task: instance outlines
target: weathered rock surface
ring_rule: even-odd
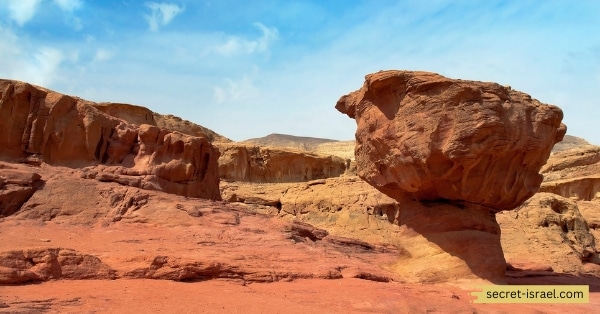
[[[304,183],[259,184],[242,182],[223,182],[221,186],[223,199],[244,203],[249,210],[292,219],[297,219],[323,229],[335,235],[376,243],[384,243],[395,246],[400,253],[399,260],[411,263],[406,253],[412,250],[413,264],[398,263],[396,268],[390,268],[404,275],[404,279],[420,277],[422,281],[451,281],[455,278],[469,278],[469,273],[465,274],[465,262],[458,257],[436,251],[436,244],[401,226],[401,222],[408,217],[407,207],[423,206],[430,219],[435,219],[436,210],[449,204],[424,203],[420,205],[409,200],[398,203],[358,178],[348,176]],[[539,193],[515,210],[501,212],[496,215],[501,231],[501,244],[508,263],[510,276],[531,276],[535,275],[556,276],[563,274],[598,274],[594,254],[588,255],[592,242],[596,243],[595,253],[600,251],[600,242],[595,240],[600,237],[600,206],[599,202],[573,201],[548,193]],[[458,216],[428,233],[438,233],[437,238],[444,237],[444,230],[451,230],[468,221],[474,226],[478,223],[473,216],[468,219]],[[428,264],[424,260],[440,254],[446,254],[444,264]],[[491,234],[481,233],[485,238]],[[553,205],[559,212],[552,211]],[[589,228],[585,229],[586,221]]]
[[[93,103],[20,82],[0,79],[0,156],[14,160],[36,161],[56,165],[78,167],[103,165],[97,169],[89,171],[86,177],[93,178],[100,176],[102,180],[195,197],[219,199],[217,162],[219,153],[206,139],[195,137],[145,124],[139,126],[103,113],[93,106]]]
[[[391,264],[397,253],[395,247],[336,236],[306,223],[296,222],[284,222],[272,216],[258,214],[241,205],[185,197],[88,180],[83,181],[89,184],[68,186],[74,191],[60,201],[55,200],[46,205],[29,201],[23,210],[0,221],[0,284],[19,283],[57,279],[95,279],[110,278],[155,279],[186,281],[217,279],[235,280],[241,283],[287,281],[298,279],[317,278],[327,279],[354,278],[387,282],[400,279],[393,273],[384,269],[382,265]],[[79,204],[95,204],[83,207]]]
[[[0,252],[0,284],[20,284],[32,281],[45,281],[53,279],[115,279],[115,271],[102,262],[99,258],[90,255],[82,254],[73,250],[58,248],[40,248],[36,249],[29,249]]]
[[[40,175],[32,171],[24,171],[3,163],[0,163],[0,217],[12,215],[21,208],[21,207],[34,193],[43,183]]]
[[[547,192],[582,201],[590,201],[600,199],[600,147],[589,145],[585,145],[577,147],[563,150],[552,154],[547,163],[542,169],[544,180],[540,188],[540,192]]]
[[[600,175],[591,175],[593,176],[588,176],[568,179],[551,181],[543,183],[540,189],[540,192],[545,192],[552,193],[577,200],[588,201],[596,200],[600,199]]]
[[[448,274],[459,274],[459,278],[467,278],[471,275],[494,282],[504,281],[505,263],[500,242],[500,228],[494,216],[496,212],[513,209],[537,192],[543,178],[538,172],[549,156],[554,143],[559,142],[567,132],[562,122],[562,111],[557,107],[543,104],[527,95],[493,83],[453,80],[433,73],[402,71],[383,71],[367,75],[363,88],[340,98],[335,108],[357,121],[355,156],[358,175],[377,189],[401,203],[398,218],[402,238],[415,237],[415,246],[405,245],[406,253],[396,268],[400,273],[420,281],[448,280]],[[433,266],[434,270],[428,272],[422,265]]]
[[[497,84],[449,79],[433,73],[401,71],[384,71],[367,75],[362,89],[342,97],[335,107],[357,121],[356,141],[356,162],[359,176],[386,194],[392,196],[408,194],[418,199],[430,200],[441,199],[466,201],[487,206],[497,211],[515,208],[537,191],[543,177],[538,173],[550,154],[553,144],[561,140],[567,129],[561,124],[562,112],[558,107],[545,105],[525,94]]]
[[[576,274],[585,272],[585,263],[600,264],[596,241],[591,229],[580,211],[576,202],[554,194],[546,193],[538,193],[528,200],[520,207],[512,211],[507,211],[497,215],[497,219],[503,229],[502,243],[508,263],[516,267],[520,265],[538,265],[539,270],[572,273]]]
[[[345,237],[359,239],[364,241],[393,244],[397,242],[398,226],[394,224],[399,205],[396,201],[378,191],[356,176],[343,176],[339,177],[298,183],[282,183],[260,184],[244,182],[221,182],[221,190],[223,199],[232,202],[238,202],[246,204],[250,210],[267,214],[280,216],[284,218],[297,219],[327,230],[334,234]]]
[[[541,169],[541,173],[545,175],[545,180],[560,179],[564,178],[567,176],[573,176],[572,169],[567,172],[561,173],[561,170],[564,170],[568,168],[576,168],[580,169],[578,175],[581,176],[582,170],[592,174],[597,173],[597,166],[591,169],[588,166],[594,165],[600,163],[600,147],[589,145],[591,146],[587,146],[563,150],[552,154],[545,165]],[[549,175],[554,173],[554,176]]]
[[[210,143],[217,142],[230,142],[232,141],[219,134],[209,129],[191,122],[172,115],[163,115],[152,111],[147,108],[130,104],[114,103],[99,103],[93,105],[99,110],[107,114],[137,125],[147,124],[193,136],[207,139]]]
[[[466,279],[479,277],[494,281],[500,276],[502,259],[488,253],[497,251],[497,228],[487,209],[458,201],[436,200],[392,199],[356,177],[345,176],[290,183],[222,182],[223,199],[241,203],[235,204],[184,197],[160,192],[167,191],[184,195],[189,192],[164,187],[186,176],[187,170],[169,162],[190,157],[184,153],[180,157],[170,149],[180,145],[177,131],[152,153],[141,154],[140,129],[153,133],[152,123],[131,122],[146,108],[131,110],[126,107],[118,118],[120,110],[105,119],[124,123],[124,128],[136,134],[138,146],[120,163],[83,160],[83,169],[64,161],[49,164],[46,155],[25,153],[8,159],[24,161],[29,164],[0,162],[0,208],[5,216],[0,218],[0,312],[128,312],[133,301],[146,312],[183,311],[198,307],[217,312],[321,311],[345,313],[370,311],[415,312],[447,312],[506,311],[505,307],[480,306],[469,303],[469,293],[455,286],[406,284],[407,281],[432,282],[442,281],[461,282]],[[509,265],[507,281],[512,284],[590,284],[590,291],[598,291],[599,266],[595,264],[590,242],[580,217],[587,221],[589,234],[598,236],[598,200],[575,202],[553,196],[558,202],[529,201],[517,210],[500,212],[497,216],[503,231],[502,240]],[[586,164],[548,172],[564,179],[569,172],[583,173],[595,164]],[[138,168],[139,156],[169,161]],[[153,300],[157,291],[181,302],[173,304]],[[593,293],[590,304],[574,309],[589,312],[599,305]],[[536,312],[541,307],[524,305],[510,310]],[[45,282],[36,285],[2,286],[27,282]],[[542,253],[534,248],[540,243],[548,245]],[[6,159],[5,146],[0,146],[0,155]],[[203,281],[184,284],[172,281]]]
[[[294,184],[256,184],[236,182],[224,182],[221,187],[224,199],[234,198],[245,203],[254,210],[304,221],[329,231],[333,234],[369,242],[384,243],[396,247],[399,253],[396,262],[387,268],[401,275],[403,280],[411,282],[441,282],[467,278],[484,278],[497,282],[502,282],[505,270],[503,254],[479,258],[482,251],[496,250],[501,252],[499,237],[500,228],[486,208],[473,209],[466,217],[464,210],[458,210],[451,204],[428,202],[423,203],[408,199],[399,202],[383,194],[357,177],[341,177]],[[278,210],[274,210],[273,204],[277,204]],[[442,216],[444,221],[436,221]],[[255,205],[263,205],[268,207],[264,208]]]
[[[250,146],[242,144],[216,144],[221,154],[218,162],[220,178],[224,180],[264,183],[285,182],[300,182],[339,176],[345,173],[350,161],[334,156],[328,156],[288,149],[282,149],[271,147]]]

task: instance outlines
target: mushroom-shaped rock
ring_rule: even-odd
[[[541,103],[528,95],[494,83],[450,79],[434,73],[399,71],[384,71],[366,76],[366,81],[361,89],[343,97],[338,102],[335,108],[357,120],[356,143],[356,159],[359,175],[382,192],[392,197],[399,193],[412,195],[417,199],[432,200],[441,199],[465,201],[488,206],[498,211],[513,209],[537,192],[542,180],[539,171],[549,157],[553,144],[561,140],[567,129],[561,124],[562,112],[558,107]]]
[[[505,266],[499,241],[500,233],[495,220],[494,213],[515,208],[538,191],[542,178],[539,172],[551,153],[552,146],[561,140],[566,132],[566,126],[561,123],[563,113],[558,107],[544,104],[526,94],[495,83],[450,79],[434,73],[405,71],[381,71],[367,76],[362,88],[340,98],[335,108],[357,121],[355,154],[358,175],[383,193],[399,201],[406,218],[398,223],[423,236],[423,243],[435,242],[437,248],[422,254],[434,256],[441,251],[460,257],[477,277],[495,281],[503,276]],[[444,268],[443,261],[427,258],[428,266]],[[411,252],[411,257],[420,256],[422,252]],[[486,240],[486,244],[478,243],[477,238]],[[478,254],[469,251],[469,246],[477,250]]]

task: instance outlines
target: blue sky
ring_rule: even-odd
[[[94,101],[125,102],[144,106],[163,114],[173,114],[207,127],[236,141],[276,133],[347,140],[354,137],[355,122],[333,108],[339,97],[360,87],[366,74],[387,69],[426,70],[454,78],[497,82],[527,93],[543,102],[558,105],[563,109],[570,134],[581,137],[600,145],[600,0],[538,0],[498,1],[492,0],[370,1],[276,1],[222,1],[46,0],[0,0],[0,77],[22,80]]]

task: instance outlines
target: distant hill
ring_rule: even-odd
[[[560,142],[555,144],[552,151],[554,153],[558,152],[572,149],[577,148],[582,148],[595,146],[585,140],[585,139],[569,135],[565,135],[564,139]]]
[[[319,144],[325,143],[338,142],[337,140],[309,137],[305,137],[283,134],[270,134],[264,137],[248,139],[249,140],[242,141],[242,143],[252,144],[264,146],[285,147],[298,149],[307,151],[311,151],[315,149]]]
[[[346,159],[354,159],[354,141],[341,141],[330,139],[298,136],[283,134],[271,134],[264,137],[245,140],[241,143],[264,146],[268,146],[284,148],[289,148],[316,153],[319,154],[337,156]]]

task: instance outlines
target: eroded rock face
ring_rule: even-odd
[[[542,169],[544,180],[540,188],[540,192],[547,192],[557,194],[565,197],[582,201],[597,201],[600,197],[600,165],[600,147],[594,146],[588,144],[554,153]]]
[[[570,272],[574,273],[581,272],[582,263],[599,263],[600,260],[593,231],[580,210],[578,205],[575,201],[550,193],[537,193],[518,208],[512,211],[504,212],[498,216],[498,220],[507,232],[501,237],[507,259],[512,265],[527,264],[533,264],[544,265],[556,272]]]
[[[43,161],[49,164],[73,167],[102,166],[88,171],[86,176],[92,178],[100,177],[107,181],[114,181],[122,184],[163,191],[186,196],[219,199],[217,162],[219,153],[206,139],[187,135],[146,124],[138,125],[104,113],[95,108],[93,103],[20,82],[0,79],[0,156],[15,160]]]
[[[21,208],[21,207],[34,193],[43,183],[40,175],[34,172],[23,171],[9,166],[5,164],[0,164],[0,217],[12,215]]]
[[[29,249],[4,252],[0,252],[0,284],[20,284],[35,281],[46,281],[50,279],[115,279],[115,271],[102,262],[98,257],[80,253],[70,249],[54,248],[40,248],[38,249]]]
[[[433,73],[401,71],[384,71],[368,75],[362,88],[341,98],[335,107],[357,121],[356,141],[356,162],[359,176],[387,195],[397,199],[399,194],[408,194],[417,199],[426,200],[444,199],[465,201],[487,206],[497,211],[515,208],[537,191],[542,180],[539,170],[546,161],[554,144],[562,139],[567,129],[562,123],[562,111],[557,107],[543,104],[528,95],[494,83],[454,80]]]
[[[301,182],[340,176],[345,172],[349,162],[339,157],[321,155],[287,149],[272,148],[240,144],[217,144],[221,154],[219,161],[219,172],[221,179],[228,180],[263,183],[288,182]]]
[[[156,126],[163,129],[171,130],[196,137],[204,138],[210,142],[230,142],[232,141],[209,129],[191,122],[172,115],[163,115],[152,111],[147,108],[135,105],[118,103],[99,103],[94,105],[97,109],[107,114],[137,125],[147,124]]]
[[[543,178],[539,172],[549,156],[553,145],[564,137],[567,128],[561,123],[562,111],[557,107],[543,104],[527,95],[493,83],[449,79],[434,73],[402,71],[384,71],[368,75],[362,88],[340,98],[335,108],[357,121],[355,156],[358,175],[378,190],[398,201],[400,205],[396,217],[405,251],[394,268],[409,280],[431,282],[474,277],[498,283],[503,282],[506,265],[500,242],[500,228],[493,214],[500,211],[513,209],[537,192]],[[412,246],[405,239],[414,239]]]

